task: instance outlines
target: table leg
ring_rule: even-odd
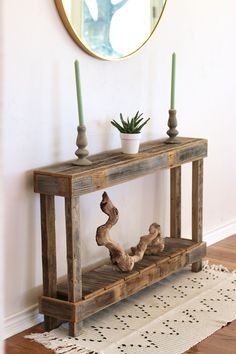
[[[82,298],[82,278],[81,263],[80,248],[79,225],[79,197],[67,198],[66,196],[65,201],[66,230],[67,248],[67,256],[68,278],[68,302],[76,302]],[[82,325],[82,322],[77,323],[69,323],[69,336],[77,336]]]
[[[180,238],[181,236],[181,166],[179,166],[170,169],[170,237],[175,238]]]
[[[203,159],[192,162],[192,167],[192,240],[196,242],[202,242],[202,219],[203,197]],[[202,260],[199,261],[192,264],[192,272],[199,272],[202,268]]]
[[[55,223],[55,215],[54,196],[40,194],[41,220],[42,247],[42,255],[43,277],[43,295],[49,297],[56,298],[57,290],[57,279],[56,256],[56,246]],[[44,320],[45,328],[48,331],[56,327],[57,325],[57,321],[54,317],[44,316]]]

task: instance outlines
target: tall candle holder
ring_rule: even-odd
[[[174,109],[170,109],[169,111],[169,115],[168,124],[169,130],[167,131],[167,135],[170,137],[164,142],[168,144],[173,144],[180,143],[179,139],[175,137],[179,134],[177,133],[179,133],[177,129],[176,130],[177,125],[176,110]]]
[[[78,134],[77,135],[76,144],[78,148],[75,152],[75,155],[79,158],[71,164],[81,166],[87,166],[92,164],[92,162],[91,161],[87,159],[87,157],[89,154],[88,150],[86,149],[85,149],[88,143],[87,140],[86,131],[86,127],[84,126],[78,126],[77,129]]]

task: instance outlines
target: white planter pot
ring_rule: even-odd
[[[122,149],[122,152],[128,154],[134,154],[138,153],[139,149],[140,141],[141,137],[141,133],[136,134],[132,134],[120,133]]]

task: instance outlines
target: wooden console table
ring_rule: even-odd
[[[194,138],[180,138],[180,144],[168,145],[162,140],[152,141],[142,145],[138,155],[126,155],[117,150],[102,153],[89,157],[93,164],[85,167],[73,166],[71,161],[40,169],[34,171],[34,186],[36,194],[40,192],[41,212],[42,248],[43,280],[43,294],[40,298],[39,305],[40,312],[44,314],[46,331],[56,327],[59,321],[69,321],[69,335],[73,336],[78,335],[83,319],[133,294],[147,286],[154,283],[189,264],[192,264],[192,271],[201,271],[201,261],[206,251],[206,246],[202,239],[202,193],[203,171],[203,158],[207,156],[207,140]],[[109,263],[82,274],[81,268],[79,222],[79,199],[80,195],[122,183],[166,168],[170,169],[170,238],[165,238],[166,244],[165,251],[158,256],[145,256],[142,261],[137,263],[132,271],[128,273],[122,273]],[[66,240],[67,250],[67,272],[66,281],[62,283],[57,282],[56,260],[55,213],[54,202],[55,196],[65,197]],[[192,240],[181,238],[181,164],[192,162]]]

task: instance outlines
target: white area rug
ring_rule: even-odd
[[[80,336],[76,338],[66,337],[66,329],[64,325],[58,329],[42,334],[33,334],[27,337],[38,342],[60,354],[65,353],[72,354],[76,353],[85,354],[89,353],[102,354],[178,354],[182,353],[228,323],[236,318],[236,272],[230,273],[223,267],[210,267],[206,265],[203,271],[199,273],[192,273],[189,267],[175,274],[123,301],[95,315],[84,321],[84,326]]]

